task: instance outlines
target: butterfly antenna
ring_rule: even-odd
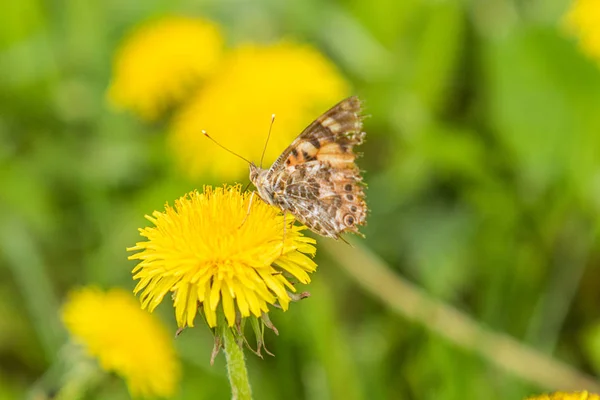
[[[208,134],[205,130],[202,130],[203,135],[204,135],[212,141],[217,145],[225,150],[230,153],[238,157],[243,160],[249,164],[251,164],[251,162],[249,160],[235,152],[227,148],[218,142],[210,136]]]
[[[272,114],[271,121],[269,128],[267,139],[264,146],[260,161],[260,168],[262,168],[262,165],[265,154],[270,137],[272,128],[275,118],[275,114]]]

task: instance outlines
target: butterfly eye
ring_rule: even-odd
[[[355,222],[355,221],[354,217],[350,214],[346,214],[344,217],[344,223],[348,226],[353,226]]]

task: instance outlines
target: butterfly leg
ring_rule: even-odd
[[[250,213],[251,208],[255,192],[253,191],[252,190],[248,207],[247,212],[242,222],[238,228],[239,229],[244,225]]]

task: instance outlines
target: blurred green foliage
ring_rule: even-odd
[[[566,0],[509,1],[357,0],[323,1],[193,1],[99,2],[25,0],[3,3],[0,18],[0,399],[21,398],[57,359],[65,337],[57,311],[68,288],[83,284],[133,288],[125,247],[138,241],[137,228],[146,224],[143,215],[203,184],[221,182],[186,181],[172,165],[164,138],[165,127],[144,125],[133,117],[109,110],[105,100],[112,55],[126,31],[147,18],[172,13],[206,16],[222,24],[230,42],[275,40],[286,36],[313,43],[337,63],[366,102],[368,142],[363,146],[370,213],[365,242],[395,269],[433,295],[472,315],[483,325],[505,333],[590,374],[600,371],[600,281],[598,236],[600,201],[600,70],[558,28]],[[249,371],[257,399],[508,399],[546,390],[492,367],[477,356],[451,344],[394,313],[368,295],[330,259],[320,256],[309,299],[271,316],[281,335],[267,334],[267,346],[277,357],[262,360],[249,354]],[[179,399],[228,398],[229,390],[222,358],[209,367],[212,338],[207,328],[190,329],[175,341],[186,366]],[[116,383],[97,392],[89,398],[128,398],[123,385]],[[175,331],[171,306],[163,304],[158,312]]]

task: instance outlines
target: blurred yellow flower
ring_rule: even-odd
[[[194,178],[207,172],[224,179],[237,178],[247,171],[247,164],[217,148],[200,133],[203,129],[223,145],[258,163],[267,135],[272,114],[277,114],[265,160],[269,165],[306,126],[326,110],[348,94],[349,88],[347,83],[333,64],[315,49],[309,46],[285,42],[269,46],[244,45],[227,54],[218,70],[176,115],[171,131],[173,149],[184,171]]]
[[[91,356],[97,359],[99,364],[105,371],[114,372],[124,378],[132,396],[150,396],[171,397],[176,391],[180,376],[180,365],[172,344],[173,340],[164,327],[155,317],[140,309],[139,304],[132,295],[121,289],[113,289],[105,292],[93,287],[86,287],[71,292],[67,301],[62,310],[63,321],[74,341],[81,344]]]
[[[180,101],[196,89],[201,79],[213,72],[221,56],[223,41],[219,28],[213,23],[200,19],[180,17],[167,17],[147,23],[135,30],[124,42],[114,58],[112,79],[108,92],[109,99],[114,106],[134,111],[144,119],[153,120],[159,117],[167,108]]]
[[[565,16],[564,24],[567,31],[579,40],[579,44],[583,52],[593,59],[600,61],[600,1],[596,0],[574,0]]]
[[[314,239],[305,236],[300,232],[306,228],[293,225],[294,218],[288,213],[285,225],[285,243],[284,238],[284,218],[279,209],[268,205],[255,196],[249,213],[249,193],[242,193],[238,186],[217,188],[205,187],[203,193],[194,191],[176,201],[174,208],[167,205],[164,213],[155,211],[152,216],[145,216],[156,226],[140,229],[140,234],[148,239],[127,250],[137,252],[128,258],[141,261],[133,271],[135,279],[139,279],[134,293],[141,293],[142,307],[152,311],[163,299],[167,293],[172,292],[177,323],[179,327],[193,326],[199,304],[210,328],[217,325],[217,306],[221,303],[228,325],[233,326],[238,312],[243,318],[252,315],[258,317],[269,311],[268,305],[277,303],[286,311],[291,298],[287,291],[296,292],[289,280],[290,276],[305,284],[311,282],[308,273],[316,270],[316,265],[306,254],[315,255]]]
[[[527,398],[527,400],[600,400],[600,396],[583,391],[584,392],[580,392],[568,393],[558,392],[551,394],[547,394],[539,396],[535,396]]]

